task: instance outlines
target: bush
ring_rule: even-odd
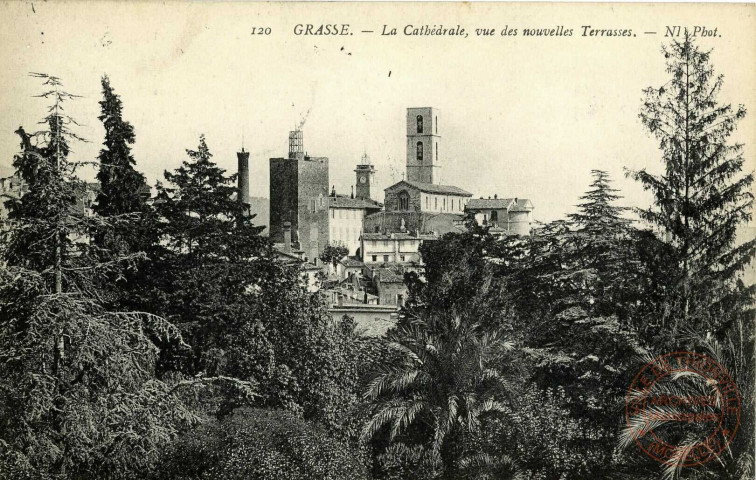
[[[231,416],[196,429],[187,436],[179,440],[169,449],[162,471],[157,478],[186,479],[225,479],[328,480],[367,479],[368,475],[361,455],[328,433],[322,426],[302,420],[290,412],[277,410],[249,409],[239,409]]]

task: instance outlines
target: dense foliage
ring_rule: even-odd
[[[369,478],[359,453],[334,437],[321,426],[303,420],[290,412],[279,410],[239,409],[232,415],[222,420],[202,426],[172,446],[160,473],[155,477],[180,480],[229,479],[333,480],[357,480]]]
[[[28,189],[19,198],[6,202],[11,212],[1,247],[0,288],[0,441],[0,476],[5,478],[88,477],[137,477],[150,470],[159,457],[159,448],[174,437],[178,430],[195,422],[197,417],[174,395],[178,391],[153,375],[157,349],[151,338],[162,338],[186,346],[174,327],[161,318],[146,313],[110,311],[103,307],[98,296],[98,278],[109,275],[128,259],[90,246],[86,237],[93,227],[101,228],[108,223],[96,216],[87,216],[78,203],[85,186],[73,174],[76,164],[68,160],[69,142],[78,138],[67,128],[71,121],[63,114],[62,103],[73,96],[63,92],[58,78],[38,74],[50,89],[42,95],[53,102],[45,122],[50,129],[33,135],[44,139],[44,146],[34,146],[22,128],[18,132],[22,139],[22,149],[13,163]]]

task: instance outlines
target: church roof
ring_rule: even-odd
[[[329,204],[329,208],[361,209],[376,210],[381,210],[381,204],[370,199],[356,198],[352,198],[348,196],[338,196],[334,197],[328,197]]]
[[[456,186],[442,185],[412,181],[407,180],[403,180],[387,188],[391,189],[403,184],[409,185],[411,187],[426,193],[431,193],[442,194],[471,197],[472,194]]]
[[[510,211],[529,211],[533,210],[533,206],[529,199],[515,198],[504,198],[486,199],[483,198],[479,199],[471,199],[466,203],[466,210],[502,209],[506,209]]]

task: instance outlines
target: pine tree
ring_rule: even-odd
[[[264,228],[253,226],[251,217],[247,215],[246,208],[236,197],[238,190],[235,184],[236,175],[226,175],[224,170],[212,161],[212,155],[202,134],[197,150],[187,150],[188,159],[174,172],[164,172],[169,186],[158,184],[157,211],[165,220],[162,232],[175,252],[187,253],[192,258],[196,260],[206,257],[231,258],[242,258],[257,254],[262,244],[258,234]]]
[[[626,209],[612,204],[622,197],[616,194],[618,190],[611,187],[609,175],[606,171],[594,169],[591,173],[594,179],[590,186],[590,190],[579,198],[585,201],[578,205],[578,213],[569,215],[570,219],[578,229],[594,237],[604,237],[623,233],[629,221],[620,217]]]
[[[728,295],[729,287],[737,281],[738,275],[752,260],[756,249],[756,239],[737,245],[737,227],[751,219],[753,173],[743,174],[742,144],[728,142],[729,138],[746,112],[745,107],[719,103],[717,98],[722,88],[723,75],[715,75],[710,59],[711,51],[701,51],[686,31],[685,39],[661,48],[667,60],[667,71],[672,77],[663,87],[646,89],[640,119],[649,132],[658,138],[665,170],[662,175],[654,175],[644,169],[628,173],[654,194],[654,207],[638,211],[641,218],[661,230],[667,242],[673,247],[674,257],[667,260],[676,265],[677,273],[667,286],[671,301],[664,317],[673,321],[672,331],[677,331],[681,321],[690,326],[695,317],[704,322],[705,312]]]
[[[635,270],[632,259],[629,224],[629,220],[622,218],[622,213],[627,209],[613,204],[622,197],[617,194],[618,190],[611,187],[611,181],[607,172],[595,169],[590,172],[594,178],[589,190],[579,198],[584,201],[578,205],[578,212],[568,216],[573,230],[569,234],[570,239],[562,253],[573,271],[590,270],[592,279],[591,284],[591,302],[596,302],[602,314],[617,313],[621,310],[618,296],[626,294],[631,279],[630,272]]]
[[[101,111],[99,118],[105,129],[104,148],[100,152],[98,159],[100,164],[97,178],[100,184],[100,189],[93,210],[104,217],[109,217],[115,231],[109,232],[110,245],[124,251],[134,251],[143,248],[150,231],[138,227],[143,224],[144,214],[147,210],[146,198],[150,193],[143,174],[135,170],[135,161],[132,155],[130,146],[136,141],[133,126],[122,118],[122,102],[111,86],[109,78],[106,74],[102,77],[103,99],[100,103]],[[98,243],[103,244],[106,238],[106,232],[100,232]]]

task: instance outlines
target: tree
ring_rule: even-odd
[[[681,403],[662,403],[652,407],[658,415],[649,428],[649,420],[640,421],[640,415],[624,426],[617,440],[619,447],[624,450],[636,448],[635,440],[646,436],[661,435],[664,440],[675,446],[667,462],[661,466],[663,479],[687,478],[692,479],[725,478],[748,479],[753,478],[755,472],[753,450],[754,432],[754,348],[754,324],[752,319],[737,318],[734,323],[736,328],[730,330],[720,339],[711,334],[687,333],[686,337],[694,347],[726,370],[738,390],[739,403],[738,430],[729,444],[726,427],[717,427],[712,435],[711,429],[704,429],[706,435],[711,434],[718,444],[727,448],[714,453],[710,460],[694,468],[682,468],[687,463],[693,462],[691,446],[700,442],[701,438],[695,435],[694,423],[683,429],[676,428],[679,422],[672,420],[676,415],[696,413],[720,414],[729,403],[725,403],[726,393],[724,381],[693,369],[683,373],[669,375],[670,380],[666,382],[654,382],[653,397],[661,397],[685,399],[704,395],[716,399],[714,403],[692,406]],[[638,462],[634,451],[626,468],[640,478],[658,478],[659,463],[648,459]],[[677,442],[669,440],[674,433],[681,433]],[[649,354],[644,358],[644,362],[651,362],[654,356]],[[649,393],[636,392],[641,398]]]
[[[266,252],[266,241],[258,235],[263,228],[254,226],[243,204],[236,199],[237,189],[234,183],[235,175],[226,175],[224,170],[215,164],[204,137],[200,136],[198,150],[187,150],[189,159],[173,172],[165,172],[167,186],[158,182],[155,209],[159,218],[157,225],[161,242],[150,247],[151,265],[146,265],[139,279],[143,286],[132,300],[136,307],[161,314],[174,319],[192,345],[194,353],[183,366],[173,365],[185,354],[165,345],[162,367],[168,370],[177,368],[193,375],[206,369],[202,355],[217,345],[214,339],[225,332],[224,327],[241,314],[239,299],[255,276],[253,260],[268,256]]]
[[[332,245],[328,244],[324,249],[319,258],[326,264],[332,264],[334,268],[335,268],[339,260],[340,260],[349,254],[349,250],[345,247],[340,245]]]
[[[202,134],[197,150],[187,150],[188,159],[174,172],[164,172],[169,186],[158,183],[157,190],[156,209],[164,220],[162,234],[175,253],[185,254],[194,261],[200,261],[206,258],[239,259],[257,255],[264,243],[259,236],[264,227],[254,226],[245,206],[237,199],[238,189],[235,185],[236,174],[228,175],[211,160],[212,155]]]
[[[153,467],[160,446],[185,426],[197,421],[196,415],[187,409],[178,396],[193,382],[170,384],[154,378],[156,349],[153,338],[185,344],[173,325],[149,313],[110,311],[103,307],[98,296],[98,277],[113,274],[128,258],[115,254],[109,257],[89,247],[88,232],[108,224],[97,215],[87,215],[79,202],[85,191],[82,182],[73,174],[77,164],[68,159],[69,142],[78,138],[67,126],[76,123],[63,113],[63,102],[76,96],[63,92],[59,78],[42,74],[32,74],[50,88],[40,96],[53,100],[45,121],[49,129],[29,135],[19,127],[23,150],[14,158],[14,166],[28,188],[21,198],[8,202],[10,222],[0,245],[3,263],[0,269],[0,422],[0,476],[17,478],[134,476]],[[250,385],[239,382],[247,394],[251,394]]]
[[[641,218],[661,230],[664,241],[673,247],[669,262],[675,265],[675,273],[668,283],[669,299],[667,311],[663,315],[662,324],[677,333],[681,325],[699,325],[705,321],[706,312],[719,301],[709,293],[721,290],[720,299],[731,293],[739,273],[750,263],[756,250],[756,238],[736,246],[737,227],[751,219],[753,173],[742,175],[743,163],[742,144],[730,143],[728,139],[747,111],[742,105],[734,108],[729,104],[720,104],[718,98],[723,82],[723,75],[715,75],[710,60],[710,51],[702,51],[694,42],[687,30],[684,39],[663,47],[662,51],[667,59],[667,71],[672,78],[660,88],[647,87],[640,118],[646,129],[658,139],[665,169],[663,174],[656,175],[644,170],[627,172],[654,195],[654,204],[652,208],[637,211]],[[753,291],[740,288],[749,299]]]
[[[584,202],[578,205],[578,212],[568,216],[571,224],[570,240],[566,249],[562,253],[564,257],[563,263],[570,263],[571,270],[588,272],[588,303],[582,304],[585,308],[602,315],[619,314],[626,317],[635,307],[636,301],[644,295],[638,292],[642,274],[635,250],[635,232],[630,228],[630,221],[621,217],[626,208],[614,205],[622,197],[617,194],[618,190],[611,187],[611,181],[607,172],[595,169],[590,172],[594,178],[589,190],[580,198]]]
[[[191,375],[219,375],[255,382],[261,394],[252,403],[258,407],[285,408],[301,414],[308,419],[316,419],[331,427],[338,426],[340,412],[349,408],[356,399],[353,359],[354,332],[331,319],[327,305],[320,294],[309,292],[302,283],[298,267],[282,264],[268,240],[259,235],[261,228],[253,225],[242,204],[237,201],[233,179],[213,162],[205,140],[202,136],[197,150],[188,150],[189,159],[173,172],[166,172],[167,185],[158,185],[156,209],[161,218],[161,230],[165,245],[155,247],[156,264],[148,267],[146,282],[152,286],[142,300],[147,310],[159,312],[174,322],[192,347],[191,356],[167,344],[161,359],[161,374],[175,370]],[[216,413],[225,413],[238,406],[232,399],[220,399]]]
[[[111,86],[108,75],[102,77],[103,98],[100,102],[101,112],[99,118],[105,129],[104,147],[99,154],[99,170],[97,176],[99,183],[99,190],[93,210],[100,215],[109,218],[114,227],[107,237],[110,246],[125,252],[141,251],[148,243],[152,229],[139,227],[144,225],[144,213],[149,209],[146,201],[149,196],[149,190],[143,174],[135,170],[135,161],[132,155],[130,146],[136,141],[133,126],[122,118],[122,102]],[[99,232],[98,243],[104,244],[107,232]]]
[[[421,243],[420,252],[423,262],[423,276],[411,272],[405,275],[405,280],[408,287],[409,297],[405,307],[407,314],[403,317],[408,321],[415,317],[426,317],[444,314],[449,311],[466,312],[465,318],[474,318],[484,328],[505,328],[507,334],[512,334],[511,323],[511,300],[502,288],[502,284],[496,275],[497,267],[491,260],[499,254],[500,246],[486,228],[478,227],[473,220],[468,231],[461,233],[448,233],[436,241]]]
[[[383,365],[369,384],[364,397],[374,403],[372,418],[363,429],[363,440],[367,441],[381,434],[388,434],[389,448],[406,452],[414,449],[425,458],[425,462],[449,478],[454,478],[464,451],[464,435],[478,429],[482,418],[488,413],[504,411],[505,407],[503,401],[508,391],[508,386],[499,372],[491,367],[502,355],[513,348],[513,344],[507,341],[497,332],[484,332],[477,323],[454,316],[418,320],[389,334],[390,345],[402,354],[398,361]]]

